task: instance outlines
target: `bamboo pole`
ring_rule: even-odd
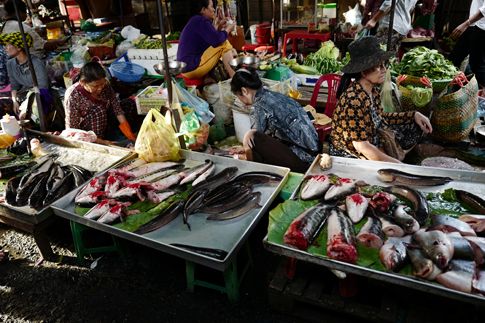
[[[392,0],[391,4],[389,22],[388,36],[387,47],[387,51],[389,51],[391,50],[392,40],[393,29],[395,12],[396,0]]]

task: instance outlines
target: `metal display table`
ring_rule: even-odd
[[[289,169],[285,168],[205,154],[182,150],[182,156],[185,160],[185,164],[188,168],[209,159],[216,163],[216,173],[227,167],[238,167],[238,174],[254,171],[272,172],[284,177],[277,185],[269,186],[257,186],[253,190],[261,192],[260,208],[255,209],[235,219],[223,221],[207,221],[205,215],[197,213],[190,216],[191,232],[183,223],[181,215],[165,226],[155,231],[142,235],[122,230],[113,226],[90,220],[76,214],[74,210],[75,206],[73,200],[79,189],[77,189],[56,202],[52,207],[55,214],[67,219],[94,229],[108,233],[128,240],[181,258],[187,261],[187,274],[189,289],[193,288],[193,268],[194,264],[202,265],[222,272],[227,276],[236,275],[235,260],[239,250],[243,247],[250,234],[260,220],[262,216],[266,214],[272,202],[277,196],[288,177]],[[171,245],[175,243],[227,251],[226,257],[221,260]],[[231,299],[237,299],[237,285],[232,287],[227,285],[234,285],[235,278],[231,277],[226,283],[222,290],[228,293]]]
[[[481,197],[485,199],[485,173],[461,170],[418,166],[402,164],[333,157],[333,166],[330,170],[322,171],[319,166],[320,154],[313,162],[306,175],[323,174],[334,174],[341,177],[346,177],[364,181],[372,185],[389,186],[377,179],[377,169],[392,168],[411,173],[432,176],[446,176],[454,179],[449,184],[432,187],[416,187],[419,191],[428,192],[441,192],[448,188],[464,190]],[[485,302],[485,297],[452,290],[444,286],[411,276],[381,271],[339,261],[322,256],[316,256],[304,251],[298,250],[288,246],[268,241],[268,234],[263,241],[265,248],[273,253],[317,264],[328,268],[362,276],[393,284],[407,287],[421,291],[483,306]],[[297,194],[296,190],[293,195]]]

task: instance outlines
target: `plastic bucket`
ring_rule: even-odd
[[[234,125],[236,137],[241,144],[247,131],[251,130],[251,125],[249,113],[250,112],[246,113],[239,110],[233,109],[232,108],[233,115]]]
[[[256,31],[257,25],[251,25],[249,28],[250,30],[251,44],[255,44],[257,43],[256,40]]]
[[[270,43],[271,29],[271,25],[268,23],[264,23],[256,26],[256,43],[259,45],[263,45],[268,44]]]

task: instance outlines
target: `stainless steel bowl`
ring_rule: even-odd
[[[485,143],[485,125],[481,125],[475,128],[476,139],[481,143]]]
[[[169,68],[169,73],[172,75],[176,75],[182,73],[183,69],[186,67],[186,63],[179,61],[170,61],[168,62]],[[161,63],[155,64],[153,67],[156,72],[161,75],[164,75],[164,70],[165,66],[163,62]]]
[[[258,68],[260,60],[258,57],[254,56],[242,56],[231,60],[230,63],[231,67],[235,68],[248,67],[254,68]]]

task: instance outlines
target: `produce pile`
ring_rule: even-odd
[[[398,74],[409,75],[419,77],[425,76],[432,80],[441,80],[452,79],[458,72],[455,66],[436,50],[431,50],[423,46],[419,46],[412,49],[404,55],[398,64],[393,65],[393,71]]]
[[[161,39],[155,39],[145,35],[141,35],[140,37],[136,39],[132,42],[136,49],[162,49],[163,47],[163,43]],[[167,43],[167,49],[171,47],[171,45]]]
[[[304,65],[313,67],[321,74],[326,74],[340,72],[343,66],[344,66],[349,62],[350,58],[348,54],[341,60],[339,60],[340,56],[340,52],[339,50],[332,41],[325,41],[321,46],[319,50],[313,53],[311,53],[306,57],[304,61]]]
[[[243,215],[254,209],[260,208],[261,192],[253,191],[257,185],[270,185],[278,183],[283,179],[277,174],[261,172],[252,172],[235,175],[239,170],[235,167],[226,167],[216,174],[216,164],[209,160],[187,169],[183,163],[169,161],[147,163],[141,159],[136,159],[93,179],[79,191],[74,200],[77,206],[76,213],[94,221],[107,224],[113,224],[122,229],[140,234],[144,234],[159,229],[172,221],[182,212],[184,221],[190,231],[189,216],[195,213],[205,213],[208,221],[221,221],[233,219]]]
[[[350,263],[373,269],[414,276],[438,283],[449,288],[464,292],[485,296],[485,272],[483,268],[485,253],[485,237],[478,237],[485,234],[485,202],[479,197],[465,191],[449,189],[442,193],[430,194],[426,196],[421,192],[403,184],[416,186],[423,185],[429,186],[446,184],[452,179],[444,177],[434,177],[413,175],[390,169],[379,170],[380,180],[396,185],[385,187],[368,185],[351,178],[340,178],[334,175],[314,175],[305,179],[299,192],[299,199],[295,201],[287,201],[270,212],[269,241],[305,251],[312,254]]]

